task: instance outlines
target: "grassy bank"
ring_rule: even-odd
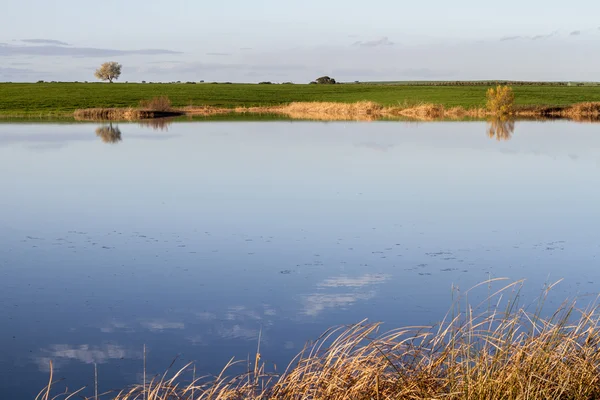
[[[336,102],[351,103],[363,101],[370,101],[386,106],[394,106],[400,104],[437,104],[447,108],[460,107],[468,109],[484,107],[486,90],[490,87],[485,85],[467,86],[398,85],[362,84],[324,85],[301,85],[297,84],[277,85],[229,84],[135,84],[117,83],[113,84],[97,83],[2,83],[0,87],[0,116],[66,116],[77,109],[98,108],[119,108],[136,107],[141,100],[164,95],[170,98],[174,107],[198,106],[208,106],[226,108],[268,106],[277,106],[294,102]],[[514,87],[516,105],[542,105],[563,106],[581,102],[600,101],[600,86],[576,86],[528,85]]]
[[[541,311],[551,285],[547,287],[538,301],[528,307],[519,307],[520,281],[496,290],[492,288],[496,280],[486,282],[490,296],[478,305],[462,307],[470,290],[457,300],[444,320],[436,327],[409,327],[380,333],[380,324],[362,323],[330,330],[306,347],[283,372],[269,372],[260,354],[260,337],[256,354],[253,359],[243,360],[239,365],[247,373],[230,375],[235,363],[231,362],[218,377],[197,378],[191,363],[170,376],[166,373],[122,391],[109,393],[101,397],[123,400],[144,399],[151,400],[256,399],[434,399],[469,400],[478,399],[591,399],[600,398],[600,316],[594,304],[583,311],[575,307],[575,303],[565,303],[549,315]],[[42,399],[51,398],[52,384],[37,396]]]

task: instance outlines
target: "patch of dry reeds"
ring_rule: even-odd
[[[156,111],[163,112],[172,111],[172,105],[171,101],[168,96],[156,96],[151,99],[147,100],[141,100],[139,103],[140,108],[146,110]]]
[[[153,118],[155,114],[154,112],[146,110],[142,110],[134,108],[92,108],[90,109],[79,109],[74,112],[74,118],[77,120],[132,120],[148,118]]]
[[[331,329],[304,349],[281,375],[267,374],[258,350],[254,362],[246,361],[248,373],[231,377],[227,376],[232,360],[218,377],[196,379],[192,372],[192,365],[187,365],[168,379],[165,374],[143,385],[136,385],[115,395],[113,399],[124,400],[284,399],[466,399],[508,399],[592,399],[600,397],[600,342],[599,313],[594,305],[580,311],[573,302],[564,304],[546,318],[541,317],[543,300],[552,286],[547,287],[534,313],[517,306],[521,282],[515,282],[498,291],[484,302],[489,305],[483,310],[470,306],[460,310],[463,299],[459,299],[445,319],[436,327],[409,327],[380,333],[381,324],[362,323]],[[497,299],[510,291],[514,292],[510,300],[502,302]],[[50,392],[50,386],[40,393],[41,398]],[[488,304],[497,301],[495,307]]]

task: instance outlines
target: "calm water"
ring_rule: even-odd
[[[255,350],[261,329],[263,359],[283,367],[305,344],[330,326],[363,320],[385,321],[387,327],[433,323],[441,319],[450,306],[452,284],[464,290],[490,277],[527,278],[526,295],[533,299],[544,283],[566,278],[555,290],[555,302],[600,291],[599,244],[600,206],[600,124],[517,122],[514,133],[499,131],[501,140],[489,137],[486,123],[405,123],[206,122],[173,124],[163,130],[132,124],[113,125],[113,130],[94,124],[0,124],[0,399],[31,398],[46,384],[49,360],[54,362],[56,376],[65,377],[70,388],[93,384],[94,362],[98,367],[100,391],[138,382],[142,376],[142,348],[146,344],[149,375],[165,371],[175,356],[196,361],[199,372],[216,372],[233,356],[244,359]]]

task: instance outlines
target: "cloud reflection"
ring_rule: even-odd
[[[375,290],[371,290],[367,292],[324,293],[320,292],[314,293],[304,297],[302,313],[307,316],[315,317],[328,309],[343,309],[348,307],[359,301],[365,301],[373,298],[377,295]],[[353,289],[357,289],[381,284],[389,280],[392,276],[383,274],[366,274],[356,277],[341,276],[328,278],[316,285],[320,289],[343,288]]]
[[[59,366],[71,361],[76,361],[87,364],[103,364],[115,359],[136,358],[141,358],[140,352],[131,351],[122,346],[111,344],[106,344],[99,346],[92,346],[87,344],[83,344],[78,346],[65,344],[55,344],[50,346],[46,349],[42,349],[42,355],[35,358],[35,362],[42,372],[49,372],[49,361],[53,362],[55,371]]]
[[[329,278],[324,281],[317,286],[319,287],[363,287],[369,285],[380,284],[390,279],[390,275],[378,274],[366,274],[362,276],[354,278],[350,277],[344,276]]]
[[[148,320],[140,321],[140,325],[145,328],[153,332],[161,332],[167,330],[176,330],[185,329],[185,324],[182,322],[173,322],[160,319],[154,319]]]
[[[346,308],[352,305],[359,300],[370,300],[375,296],[375,292],[371,291],[366,293],[353,293],[331,294],[312,294],[304,298],[304,305],[303,314],[308,316],[315,317],[327,309]]]

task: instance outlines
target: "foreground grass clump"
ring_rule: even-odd
[[[166,375],[108,396],[117,400],[232,399],[488,399],[592,399],[600,397],[600,338],[599,315],[595,307],[579,311],[573,303],[565,303],[547,318],[541,318],[541,307],[548,288],[532,314],[516,305],[520,290],[518,281],[502,289],[488,299],[499,298],[512,289],[511,300],[497,303],[479,312],[476,307],[467,306],[463,312],[458,308],[464,299],[459,299],[446,318],[436,327],[407,327],[380,334],[381,325],[362,323],[330,330],[300,353],[283,374],[267,373],[258,350],[254,362],[244,361],[248,372],[228,378],[227,373],[235,363],[230,362],[217,378],[196,378],[189,364],[168,379]],[[50,394],[51,383],[37,398],[48,399]]]

